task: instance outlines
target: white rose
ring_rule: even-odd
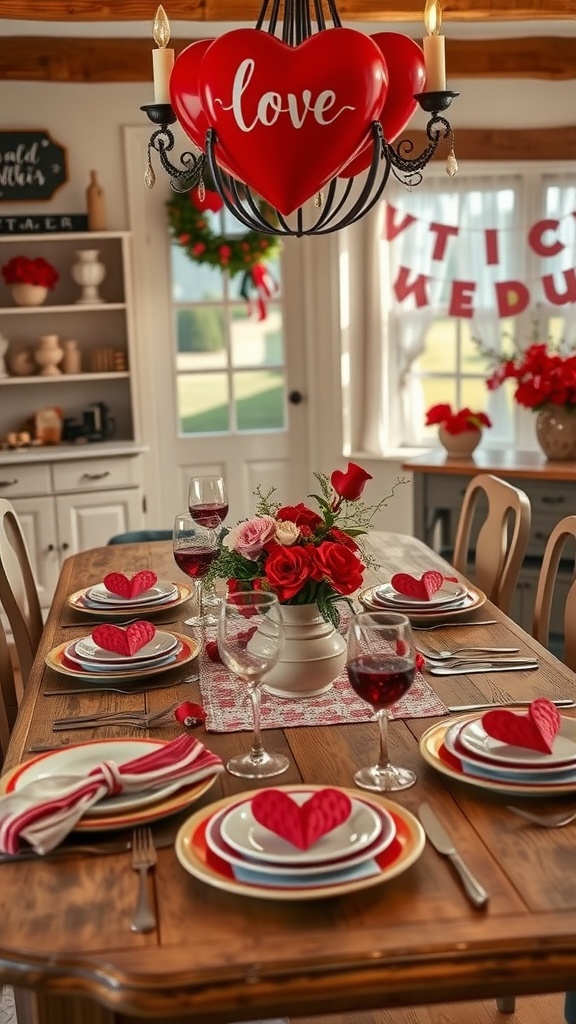
[[[293,545],[298,539],[300,535],[300,530],[298,526],[292,522],[288,521],[280,521],[276,523],[275,534],[275,538],[280,545],[287,546]]]

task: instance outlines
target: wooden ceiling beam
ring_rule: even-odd
[[[58,22],[95,22],[140,21],[151,24],[156,0],[121,0],[58,0],[2,0],[0,18],[7,19]],[[443,7],[444,21],[480,22],[488,18],[493,21],[538,21],[553,20],[568,21],[574,18],[573,0],[478,0],[477,4],[466,0],[444,0]],[[188,0],[168,0],[165,7],[170,20],[203,22],[210,21],[256,21],[261,7],[261,0]],[[339,0],[338,9],[341,19],[347,21],[392,22],[422,22],[423,0],[345,0]]]
[[[521,161],[530,160],[547,161],[576,160],[576,126],[566,126],[543,129],[455,129],[455,152],[458,161],[470,160],[481,161]],[[414,144],[414,152],[423,151],[426,145],[426,137],[424,132],[408,132],[401,136],[410,138]],[[449,152],[449,142],[440,144],[434,160],[445,160]]]
[[[28,37],[10,37],[9,44],[0,48],[0,80],[69,82],[73,83],[134,82],[151,82],[152,41],[143,39]],[[548,80],[567,80],[576,78],[576,37],[529,37],[520,39],[469,41],[447,39],[447,65],[450,79],[471,78],[524,78]],[[178,53],[193,40],[174,40],[170,42]]]

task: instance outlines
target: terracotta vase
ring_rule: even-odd
[[[537,412],[536,423],[536,433],[541,449],[549,460],[571,460],[576,459],[576,409],[568,409],[562,406],[554,405],[548,405]]]
[[[448,458],[466,458],[470,456],[479,444],[482,438],[482,431],[477,429],[472,429],[456,434],[449,433],[444,427],[440,426],[438,435],[440,442],[446,450]]]
[[[316,604],[302,605],[281,605],[285,631],[285,639],[279,661],[263,678],[265,692],[281,698],[296,699],[317,696],[328,691],[345,666],[347,645],[343,636],[328,622],[322,617]],[[258,643],[257,633],[249,643]]]
[[[41,368],[39,376],[51,376],[60,375],[62,372],[59,365],[63,358],[64,352],[61,347],[58,335],[46,335],[40,337],[38,347],[35,349],[34,356],[36,362]]]
[[[44,286],[25,283],[18,283],[11,285],[12,297],[16,305],[29,307],[42,305],[46,299],[48,294],[48,288]]]

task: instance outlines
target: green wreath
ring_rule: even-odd
[[[182,247],[190,259],[199,264],[207,264],[227,271],[232,277],[239,273],[246,275],[257,265],[276,257],[281,249],[278,237],[251,230],[241,234],[227,236],[215,233],[211,228],[207,210],[217,212],[222,206],[222,201],[216,193],[207,189],[203,203],[199,198],[197,188],[187,193],[175,193],[167,202],[170,229],[174,241]]]

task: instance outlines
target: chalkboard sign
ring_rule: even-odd
[[[48,215],[36,213],[28,215],[0,215],[0,235],[77,232],[88,232],[88,214],[52,214]]]
[[[66,149],[51,139],[47,131],[40,130],[13,130],[0,132],[0,202],[47,201],[68,179]]]

